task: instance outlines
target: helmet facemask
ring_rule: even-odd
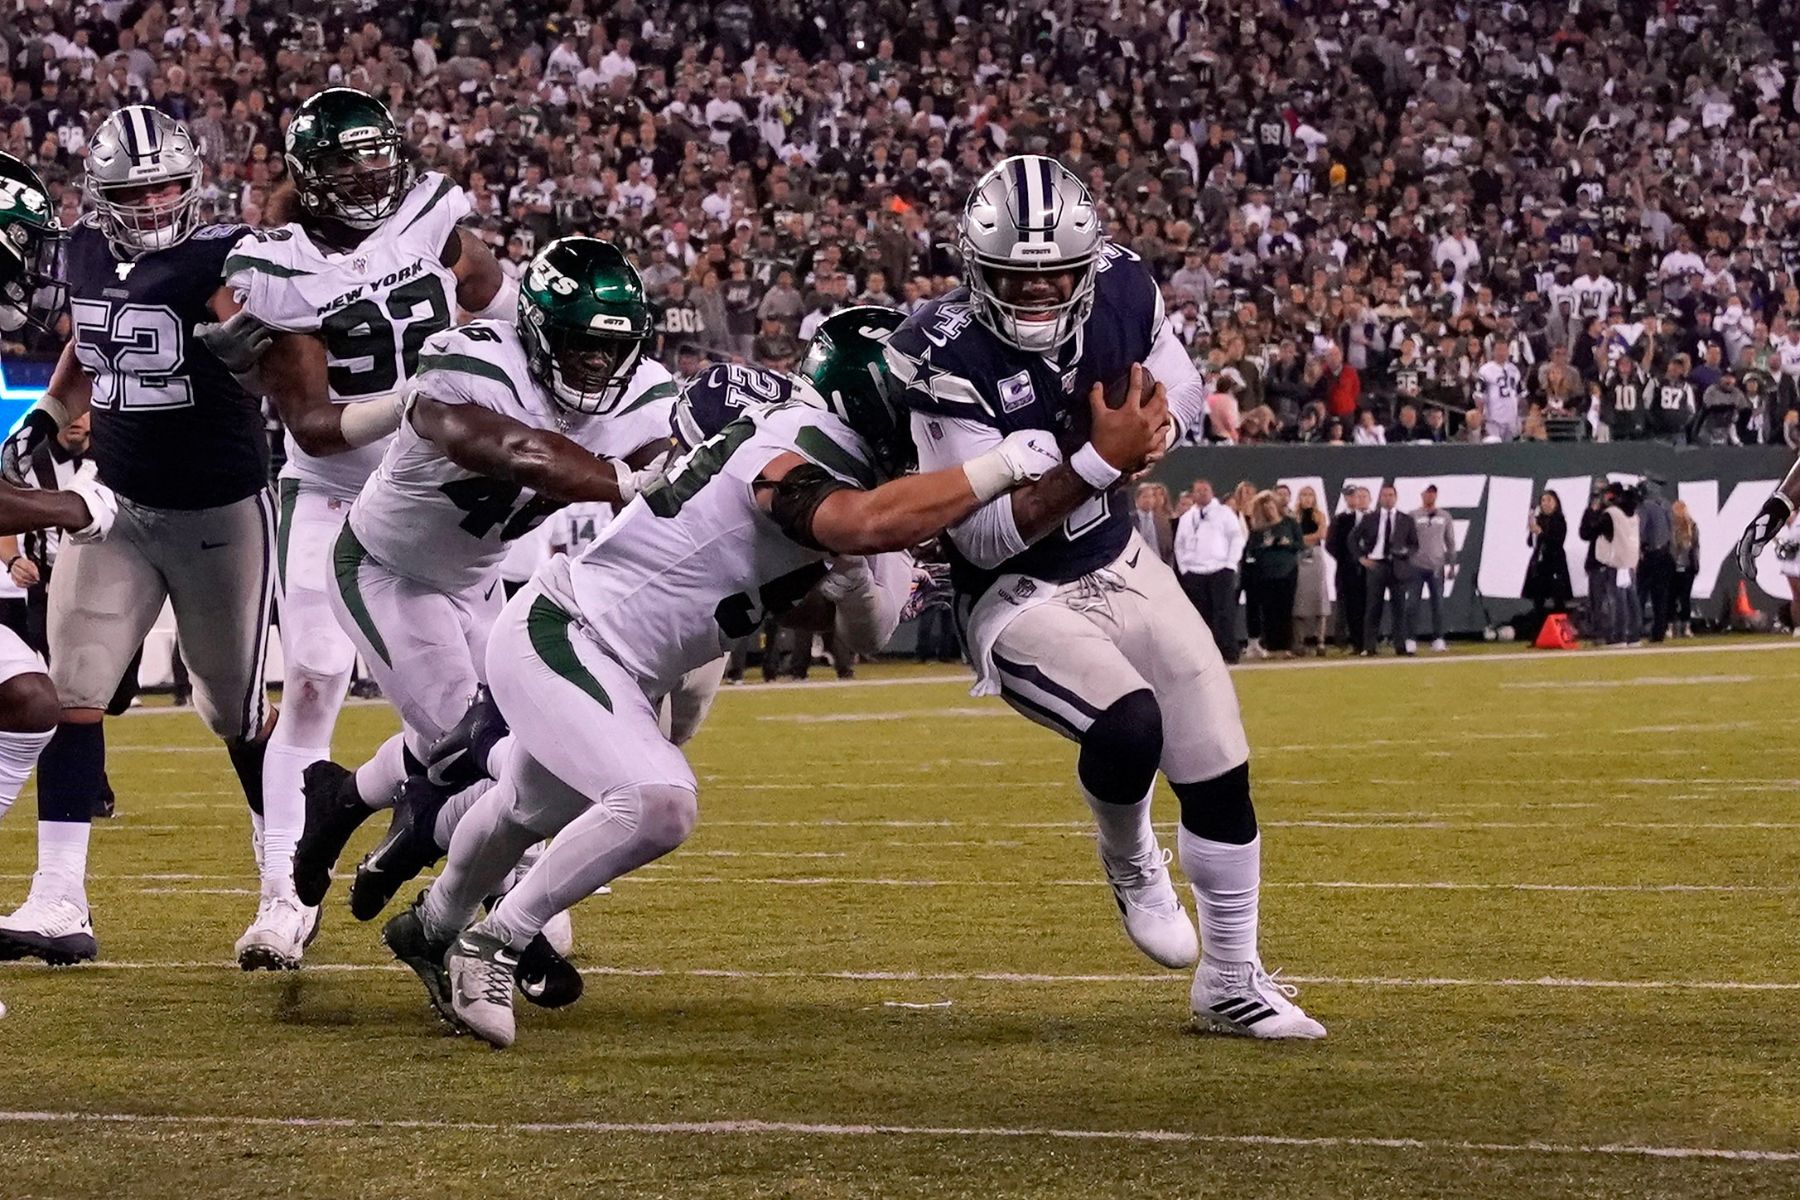
[[[129,253],[147,253],[167,249],[184,241],[192,232],[197,222],[201,172],[197,169],[141,180],[102,184],[90,177],[86,187],[86,203],[96,217],[105,235],[114,246]]]
[[[364,131],[352,130],[341,137],[339,147],[319,154],[313,163],[303,165],[290,153],[287,162],[303,206],[315,217],[333,220],[356,230],[374,229],[399,209],[410,181],[411,168],[404,155],[398,136],[371,129]]]
[[[48,323],[38,313],[52,317],[63,308],[67,292],[63,269],[64,240],[61,231],[15,222],[0,228],[0,333],[15,332],[29,323],[48,329]]]
[[[628,334],[561,327],[546,323],[541,312],[533,311],[524,324],[541,348],[536,358],[543,364],[541,381],[547,385],[559,406],[588,415],[606,411],[621,401],[642,356],[644,339]]]
[[[1025,351],[1047,355],[1074,337],[1091,313],[1094,303],[1097,254],[1081,259],[1043,264],[1000,263],[983,257],[965,243],[965,259],[970,263],[969,291],[975,317],[1007,343]],[[1072,276],[1068,296],[1062,297],[1054,279],[1060,275]],[[1048,281],[1055,290],[1051,295],[1042,285]]]

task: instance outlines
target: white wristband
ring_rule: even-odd
[[[622,460],[609,458],[603,459],[614,471],[619,497],[619,504],[621,508],[632,500],[639,492],[638,482],[634,470]]]
[[[1013,466],[1001,450],[991,450],[966,462],[962,466],[971,488],[978,501],[984,504],[1014,487],[1017,482],[1017,477]]]
[[[370,445],[395,431],[399,425],[401,413],[398,393],[390,393],[371,399],[340,406],[340,434],[352,450]]]
[[[1123,472],[1105,461],[1090,441],[1081,446],[1068,460],[1071,467],[1084,481],[1097,490],[1104,491],[1110,488],[1123,477]]]

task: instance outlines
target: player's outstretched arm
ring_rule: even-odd
[[[618,505],[622,500],[614,467],[557,433],[531,428],[504,415],[473,404],[447,404],[419,394],[411,401],[410,420],[417,433],[440,446],[448,457],[460,467],[484,476],[519,484],[553,500],[568,502],[596,501]]]
[[[456,280],[456,302],[469,319],[490,319],[511,322],[517,319],[518,289],[506,276],[489,247],[471,230],[459,228],[452,231],[443,252],[442,265],[452,270]]]
[[[78,487],[70,490],[41,490],[0,483],[0,534],[14,535],[47,528],[58,528],[82,535],[81,540],[99,540],[111,526],[117,505],[112,493],[93,479],[84,479]]]

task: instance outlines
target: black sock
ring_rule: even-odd
[[[38,763],[38,815],[40,821],[90,823],[105,791],[105,749],[102,723],[61,722],[43,752]]]
[[[250,810],[260,816],[263,812],[263,766],[267,745],[267,737],[252,741],[241,739],[228,739],[225,744],[231,762]]]

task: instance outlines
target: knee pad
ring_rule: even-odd
[[[1081,737],[1077,772],[1083,787],[1097,799],[1107,803],[1136,804],[1143,800],[1155,777],[1162,753],[1163,731],[1161,710],[1152,691],[1145,687],[1122,696],[1098,716]]]
[[[1250,790],[1249,768],[1247,761],[1212,779],[1189,783],[1171,783],[1180,804],[1180,819],[1182,827],[1196,836],[1211,841],[1237,845],[1249,844],[1257,835],[1257,825]]]
[[[639,813],[639,836],[659,853],[668,853],[680,846],[691,834],[697,822],[697,794],[689,788],[667,783],[639,784],[632,789]]]

